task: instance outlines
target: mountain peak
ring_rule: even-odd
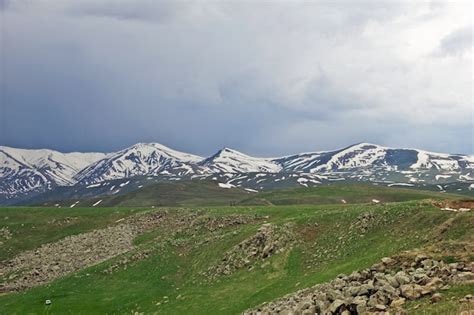
[[[234,155],[245,156],[249,156],[245,154],[234,149],[228,148],[229,147],[224,147],[218,151],[215,155],[224,155],[229,154]]]
[[[90,184],[110,180],[128,178],[136,176],[163,176],[175,180],[179,179],[212,176],[221,176],[230,178],[234,176],[253,177],[248,173],[268,173],[255,175],[258,180],[254,180],[253,185],[261,184],[264,176],[268,176],[268,182],[303,176],[299,174],[309,174],[323,178],[330,176],[339,176],[343,179],[387,181],[394,174],[394,180],[411,184],[419,181],[423,183],[436,183],[444,178],[445,181],[471,181],[474,167],[474,155],[457,155],[436,153],[413,149],[397,149],[366,142],[361,142],[338,150],[303,153],[277,158],[262,158],[249,156],[229,147],[224,147],[210,157],[205,158],[171,149],[159,143],[144,143],[140,142],[120,151],[108,154],[98,153],[63,153],[47,149],[28,150],[0,146],[0,198],[12,198],[18,195],[44,191],[59,186],[67,186],[79,184]],[[411,174],[427,172],[422,179]]]
[[[371,148],[384,148],[386,147],[380,146],[381,145],[365,142],[359,142],[361,143],[356,143],[346,148],[358,148],[362,149]]]

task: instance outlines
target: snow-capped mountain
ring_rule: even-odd
[[[27,193],[33,191],[41,191],[56,186],[63,186],[72,185],[76,183],[73,176],[90,164],[106,156],[104,153],[81,153],[77,152],[69,153],[63,153],[56,151],[44,149],[36,150],[19,149],[1,146],[0,151],[0,195],[16,196],[16,194]]]
[[[474,183],[474,155],[467,155],[436,153],[413,149],[404,149],[390,148],[368,143],[361,143],[337,150],[303,153],[277,158],[264,158],[252,157],[231,149],[225,148],[206,158],[174,150],[157,143],[140,143],[128,148],[111,154],[95,153],[62,153],[50,150],[29,150],[0,147],[0,199],[10,199],[20,196],[47,191],[59,186],[88,186],[106,187],[108,182],[135,177],[147,177],[159,180],[203,179],[209,178],[230,186],[239,186],[251,189],[261,189],[296,185],[307,186],[336,181],[367,182],[388,185],[416,186],[437,185],[441,191],[449,183],[457,182],[466,183]],[[137,189],[146,184],[135,180]],[[106,189],[114,193],[120,193],[120,189]]]
[[[312,173],[323,173],[339,171],[358,170],[369,168],[382,167],[387,170],[428,170],[451,171],[457,171],[474,168],[474,156],[436,153],[413,149],[402,149],[390,148],[368,143],[359,143],[339,150],[299,154],[274,160],[281,164],[285,170],[300,171]]]
[[[254,172],[275,173],[281,171],[281,165],[272,159],[251,157],[235,150],[227,148],[223,148],[210,157],[205,159],[199,163],[207,172],[216,173],[245,173]]]
[[[182,176],[195,173],[197,163],[204,159],[202,157],[173,150],[158,143],[139,143],[127,149],[111,154],[105,158],[92,164],[73,177],[78,182],[84,184],[96,183],[106,180],[110,180],[140,176],[155,176],[161,174],[173,173]]]

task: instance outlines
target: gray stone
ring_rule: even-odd
[[[430,299],[432,303],[436,303],[440,301],[442,299],[442,295],[440,293],[436,293],[432,295],[431,299]]]
[[[413,300],[419,298],[421,295],[422,287],[416,284],[405,284],[400,287],[401,295],[406,298],[410,300]]]
[[[333,313],[337,313],[335,312],[339,310],[339,309],[345,305],[345,302],[343,300],[337,299],[336,300],[332,302],[329,308],[329,311]]]
[[[389,257],[385,257],[381,259],[382,263],[386,265],[392,265],[396,264],[396,261],[393,259]]]

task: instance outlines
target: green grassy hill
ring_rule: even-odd
[[[279,205],[304,204],[332,204],[355,203],[370,203],[374,199],[383,202],[397,202],[411,200],[417,200],[431,198],[438,199],[443,198],[460,198],[457,195],[428,191],[413,189],[388,187],[372,185],[348,184],[336,184],[332,185],[326,185],[317,187],[282,189],[262,192],[240,201],[240,204],[259,204],[264,205],[268,204]]]
[[[12,208],[0,209],[0,228],[9,231],[9,237],[4,237],[0,253],[3,261],[12,258],[23,250],[36,248],[44,243],[53,242],[64,237],[119,224],[126,218],[133,218],[148,211],[166,214],[164,222],[135,236],[133,249],[114,258],[55,280],[48,284],[17,293],[7,293],[0,296],[0,314],[102,314],[106,313],[131,314],[135,312],[163,314],[237,314],[247,309],[300,289],[332,279],[338,275],[367,267],[384,257],[406,250],[435,247],[440,257],[449,261],[474,258],[464,251],[465,245],[473,243],[474,217],[473,212],[456,212],[442,211],[426,201],[407,201],[378,204],[351,204],[365,201],[369,198],[392,201],[438,197],[422,192],[361,187],[341,187],[320,189],[306,189],[257,195],[277,205],[264,206],[214,207],[195,206],[188,208],[156,209],[142,208],[138,210],[126,207],[54,209],[50,208]],[[221,273],[210,277],[209,270],[222,263],[223,256],[235,249],[237,244],[252,237],[265,222],[290,231],[294,242],[283,251],[268,258],[254,260],[249,267],[239,268],[227,275]],[[449,293],[457,297],[473,289],[472,285],[467,287],[453,287]],[[456,301],[444,301],[444,310],[454,310]],[[290,203],[337,203],[317,205],[284,205]],[[117,205],[125,206],[128,199],[122,199]],[[346,199],[349,204],[339,204],[342,197]],[[45,305],[46,298],[53,300],[50,306]],[[148,198],[143,200],[153,200],[153,189]],[[192,197],[201,203],[197,193]],[[7,275],[3,275],[2,282],[7,281]],[[253,203],[252,198],[244,202]]]
[[[154,184],[140,188],[124,194],[112,195],[105,196],[88,199],[62,200],[57,200],[41,203],[42,206],[51,206],[57,204],[64,206],[68,206],[78,201],[77,206],[82,207],[89,207],[100,201],[100,207],[116,206],[123,207],[154,207],[171,206],[175,207],[198,206],[226,206],[248,197],[250,193],[240,188],[225,188],[219,187],[217,182],[204,180],[200,181],[187,181],[165,182]]]
[[[103,207],[115,206],[120,207],[181,207],[204,206],[253,205],[280,205],[303,204],[333,204],[356,203],[370,203],[374,199],[384,202],[394,202],[432,198],[436,199],[461,198],[457,195],[407,188],[388,187],[373,185],[347,184],[337,184],[306,188],[302,187],[283,189],[265,190],[257,192],[235,187],[231,188],[221,188],[216,181],[188,181],[166,182],[150,185],[124,194],[99,197],[88,199],[80,199],[40,203],[44,206],[51,206],[57,204],[67,207],[78,202],[76,206],[81,207],[89,207],[99,202],[98,206]]]

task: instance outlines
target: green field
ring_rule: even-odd
[[[46,206],[51,206],[58,204],[68,207],[78,201],[77,206],[89,207],[100,201],[100,207],[186,207],[209,206],[227,206],[231,204],[240,205],[283,205],[306,204],[343,204],[343,200],[348,203],[369,203],[374,199],[386,202],[417,200],[431,198],[435,199],[462,198],[458,195],[410,188],[398,188],[364,184],[334,184],[308,188],[301,187],[286,189],[265,190],[257,192],[250,192],[240,188],[220,188],[216,181],[201,180],[197,181],[188,181],[166,182],[151,185],[123,194],[98,197],[90,199],[73,199],[65,201],[51,201],[39,204]]]
[[[447,197],[457,197],[411,190],[356,186],[335,186],[322,189],[305,189],[260,193],[256,197],[242,199],[239,207],[211,206],[192,205],[191,198],[186,203],[187,208],[167,208],[170,223],[136,236],[134,249],[130,252],[41,286],[21,292],[0,295],[0,314],[132,314],[136,312],[164,314],[237,314],[247,309],[303,288],[332,279],[338,275],[367,267],[384,257],[408,250],[433,246],[443,250],[438,254],[456,257],[458,247],[473,242],[474,216],[472,212],[458,213],[442,211],[421,199]],[[0,228],[8,228],[12,237],[3,241],[0,251],[1,260],[10,259],[20,252],[72,235],[115,224],[117,220],[140,212],[153,211],[165,211],[165,208],[126,207],[126,199],[119,203],[122,207],[86,208],[0,208]],[[265,221],[280,226],[290,223],[297,241],[290,249],[263,261],[257,261],[253,269],[241,269],[229,275],[222,275],[211,281],[206,273],[209,268],[220,262],[224,253],[243,240],[253,235]],[[172,223],[197,212],[202,219],[213,219],[239,215],[258,219],[244,224],[226,226],[212,230],[200,225],[193,229]],[[111,273],[103,272],[122,259],[145,249],[151,254],[145,259],[133,261]],[[373,219],[364,231],[357,228],[361,215],[369,213]],[[449,294],[460,296],[474,288],[470,287],[453,287]],[[455,310],[456,304],[446,301],[442,309],[448,312]],[[378,199],[386,202],[376,205],[364,202]],[[254,205],[263,199],[269,202],[267,206]],[[45,305],[46,298],[53,300],[50,306]],[[340,204],[343,197],[348,204]],[[214,201],[220,196],[211,196]]]

